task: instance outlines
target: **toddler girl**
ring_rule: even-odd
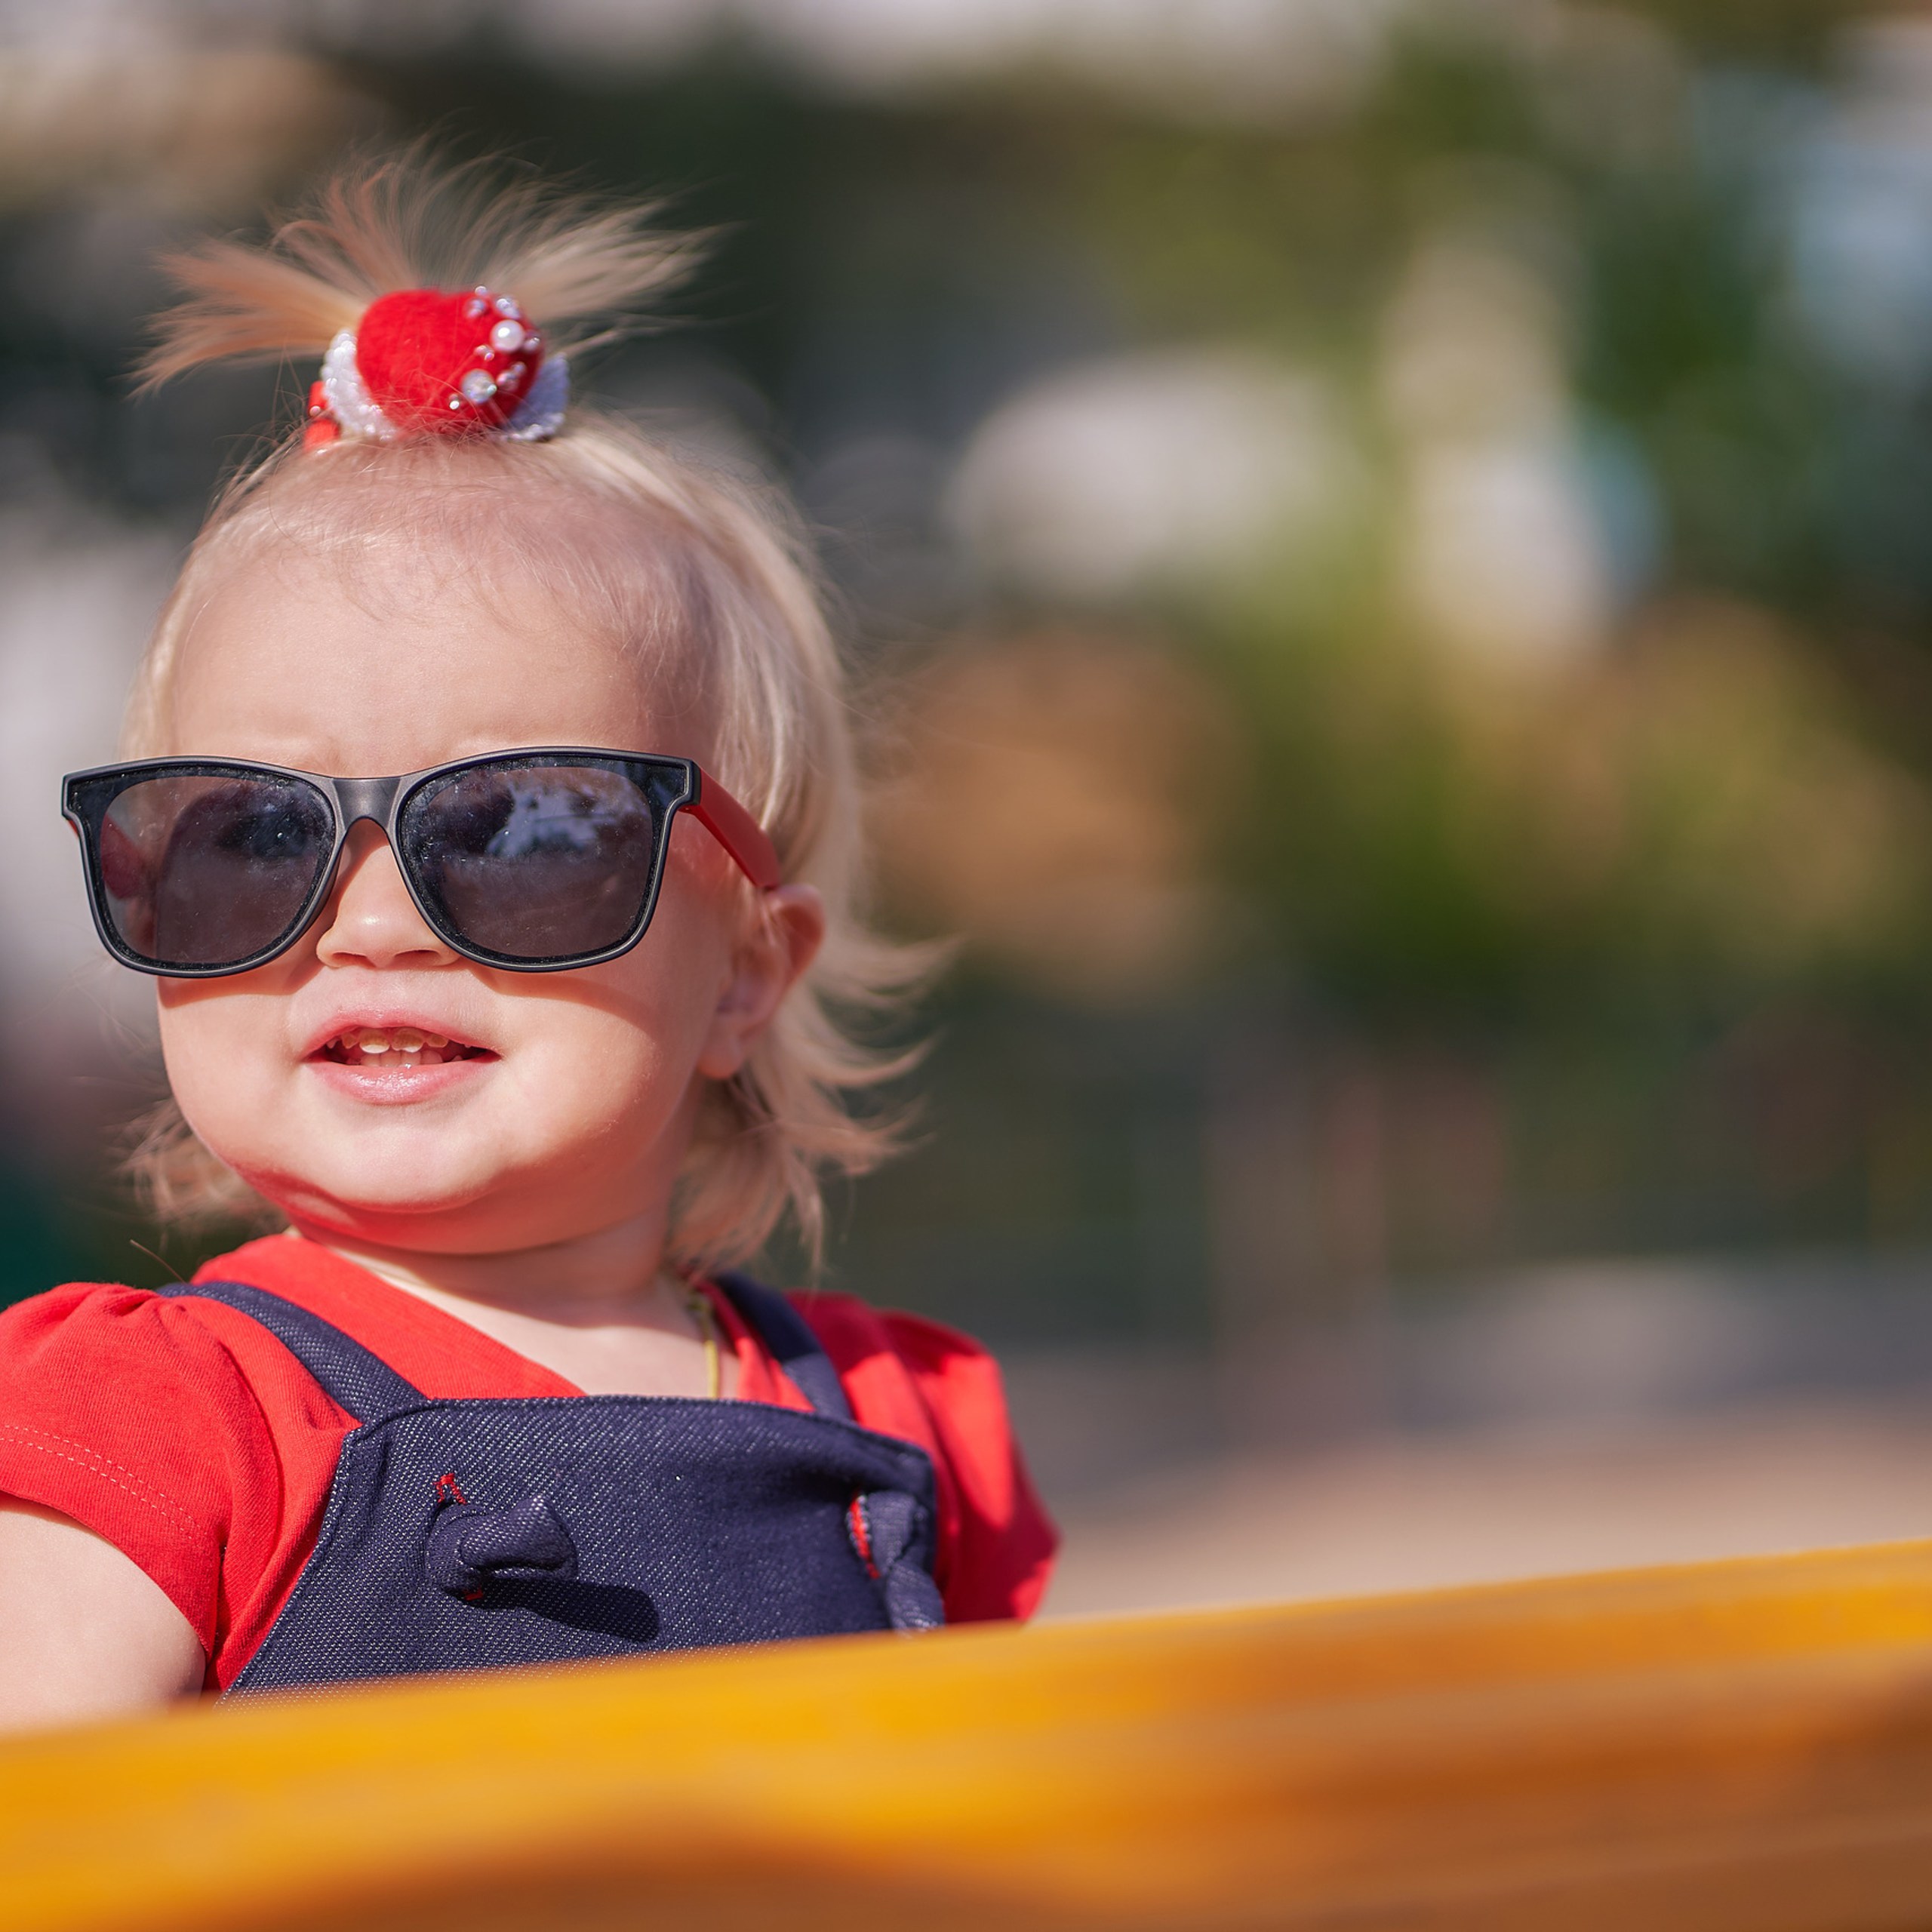
[[[306,427],[227,491],[190,553],[136,680],[121,762],[69,776],[64,789],[100,940],[123,965],[153,975],[177,1123],[146,1157],[165,1207],[259,1198],[287,1223],[163,1291],[70,1284],[0,1316],[0,1720],[21,1724],[134,1708],[184,1694],[1026,1615],[1042,1590],[1055,1540],[1012,1442],[994,1364],[965,1337],[835,1295],[782,1297],[729,1272],[790,1208],[815,1241],[820,1171],[869,1165],[884,1137],[839,1103],[886,1069],[841,1033],[837,1016],[880,1001],[900,964],[852,911],[856,790],[835,657],[808,580],[769,511],[623,424],[568,405],[565,330],[590,315],[624,315],[684,261],[639,217],[389,166],[345,178],[263,251],[214,244],[174,265],[190,296],[164,319],[154,380],[229,357],[321,356]]]

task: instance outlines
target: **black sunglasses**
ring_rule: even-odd
[[[237,974],[268,962],[293,946],[326,902],[350,826],[365,818],[383,829],[414,904],[438,937],[466,959],[512,971],[554,972],[618,957],[640,940],[654,912],[672,820],[688,809],[761,890],[780,882],[772,842],[743,806],[688,758],[547,747],[491,753],[398,777],[343,779],[248,761],[188,758],[145,760],[78,772],[63,779],[63,812],[81,834],[91,915],[104,945],[123,964],[149,974],[187,978]]]

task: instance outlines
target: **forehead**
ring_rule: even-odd
[[[583,745],[704,757],[697,707],[680,673],[686,660],[671,613],[630,616],[611,598],[570,593],[566,574],[536,570],[511,546],[466,543],[437,552],[398,531],[319,546],[275,542],[251,547],[214,577],[181,635],[164,710],[167,750],[175,755],[241,757],[344,776],[401,774],[487,750],[537,745]]]

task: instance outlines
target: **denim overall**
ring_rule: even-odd
[[[281,1297],[245,1284],[205,1283],[158,1291],[223,1303],[269,1329],[358,1426],[344,1438],[317,1541],[292,1594],[232,1690],[263,1690],[449,1669],[497,1666],[940,1624],[944,1617],[932,1575],[934,1472],[921,1448],[857,1426],[832,1365],[805,1321],[782,1297],[739,1276],[719,1284],[813,1407],[811,1414],[743,1401],[609,1396],[431,1400],[341,1331]]]

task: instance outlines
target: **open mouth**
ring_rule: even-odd
[[[407,1026],[388,1028],[355,1026],[324,1043],[318,1057],[331,1063],[347,1066],[397,1071],[438,1066],[460,1060],[495,1058],[484,1048],[471,1045],[435,1032]]]

